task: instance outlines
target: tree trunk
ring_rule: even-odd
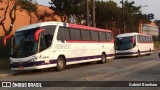
[[[29,13],[30,21],[30,25],[32,22],[32,15],[33,14]]]

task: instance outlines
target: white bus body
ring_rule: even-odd
[[[150,35],[138,33],[124,33],[126,34],[121,34],[116,36],[115,45],[116,53],[116,57],[127,56],[138,56],[142,55],[149,54],[153,53],[154,49],[154,45],[153,43],[152,36]]]
[[[115,57],[114,44],[114,42],[112,36],[112,32],[109,30],[104,30],[102,29],[85,26],[66,23],[60,22],[41,22],[43,23],[39,23],[26,26],[21,28],[16,31],[13,37],[12,43],[12,47],[10,61],[11,69],[14,70],[27,70],[40,69],[54,67],[60,67],[59,71],[60,70],[64,69],[64,65],[62,64],[68,65],[87,62],[98,61],[102,61],[103,56],[105,56],[105,59],[110,59]],[[35,38],[39,38],[36,42]]]

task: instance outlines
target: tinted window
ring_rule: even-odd
[[[153,42],[152,36],[151,38],[151,42]]]
[[[150,37],[148,37],[148,42],[150,42]]]
[[[106,33],[106,35],[107,41],[111,41],[112,39],[112,33]]]
[[[72,29],[70,28],[71,41],[72,40],[81,40],[80,30],[78,29]]]
[[[94,31],[90,31],[91,33],[91,40],[95,41],[99,41],[98,32]]]
[[[144,37],[140,36],[140,42],[143,42],[143,38]]]
[[[147,42],[149,42],[149,37],[147,35],[146,39],[147,37]]]
[[[99,37],[100,41],[106,41],[106,37],[104,32],[99,32]]]
[[[89,31],[85,30],[81,30],[82,41],[83,40],[91,40],[90,33]]]
[[[41,28],[45,29],[42,34],[44,35],[51,34],[49,35],[54,35],[55,30],[56,26],[52,25],[47,25],[49,26],[44,26]]]
[[[46,45],[43,45],[43,50],[45,46],[47,48],[51,46],[52,41],[55,30],[56,26],[52,25],[47,25],[49,26],[44,26],[41,28],[46,29],[42,32],[41,39],[41,45],[43,43],[44,44]]]
[[[137,38],[137,42],[141,43],[140,42],[140,36],[138,34]]]
[[[143,38],[143,42],[146,42],[145,37],[146,36],[142,36]]]
[[[69,30],[68,29],[64,27],[60,27],[58,33],[57,40],[70,40]]]
[[[41,38],[40,47],[41,45],[40,50],[41,51],[51,46],[52,41],[53,37],[53,35],[48,34],[46,35],[41,35]]]

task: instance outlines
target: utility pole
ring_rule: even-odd
[[[89,26],[89,5],[88,0],[85,0],[86,8],[86,26]]]
[[[95,0],[92,0],[92,26],[95,27],[96,27],[95,18]]]
[[[126,32],[125,31],[125,27],[124,18],[124,1],[122,0],[122,33]]]

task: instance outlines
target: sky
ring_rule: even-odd
[[[160,20],[160,6],[159,8],[160,4],[160,0],[127,0],[130,1],[135,1],[135,5],[140,6],[142,6],[142,9],[141,10],[143,14],[148,14],[153,13],[156,20]],[[51,6],[47,3],[51,0],[37,0],[38,4],[47,6]],[[121,6],[120,1],[122,0],[110,0],[113,1],[117,2],[118,6]],[[102,0],[105,1],[110,1],[108,0]]]

